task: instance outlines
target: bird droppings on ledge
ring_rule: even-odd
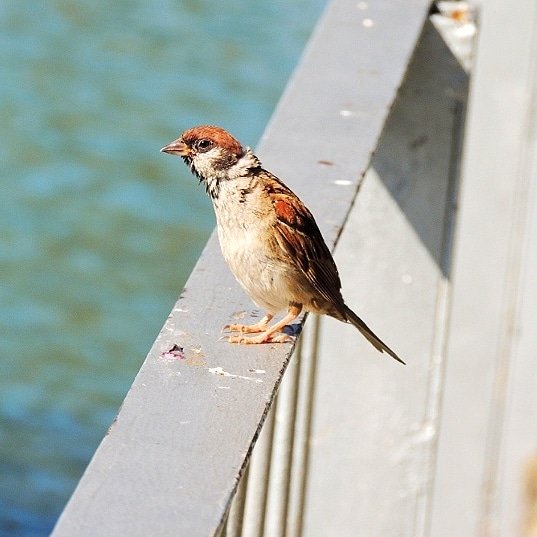
[[[184,349],[176,344],[174,344],[169,350],[162,352],[160,356],[165,359],[170,360],[182,360],[187,358],[184,352]]]
[[[355,115],[355,113],[353,111],[349,110],[340,110],[340,116],[345,117],[350,117]]]
[[[266,370],[258,369],[249,369],[248,371],[252,373],[261,374],[265,374],[266,372]]]
[[[251,381],[262,384],[263,380],[257,378],[234,374],[227,372],[221,367],[216,367],[214,368],[208,368],[209,373],[216,375],[224,376],[231,378],[236,378]]]
[[[362,25],[366,28],[370,28],[374,26],[374,22],[372,19],[368,18],[364,18],[362,21]]]
[[[336,180],[332,183],[338,186],[348,186],[352,185],[352,181],[348,180]]]
[[[163,361],[172,362],[181,360],[185,364],[191,366],[204,367],[207,365],[205,359],[201,346],[194,346],[188,349],[186,349],[177,344],[173,344],[169,349],[160,353],[160,357]]]

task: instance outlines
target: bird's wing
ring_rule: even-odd
[[[278,245],[288,257],[304,275],[320,296],[336,307],[343,303],[341,292],[341,284],[336,265],[317,225],[313,216],[295,194],[282,184],[278,183],[279,188],[271,189],[271,199],[276,218],[275,229],[275,237]]]

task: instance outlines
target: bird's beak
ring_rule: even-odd
[[[191,152],[190,148],[180,138],[163,147],[160,151],[166,153],[179,155],[185,157],[190,156]]]

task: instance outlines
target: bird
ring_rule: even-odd
[[[400,363],[406,363],[374,333],[344,302],[339,274],[331,253],[312,214],[298,196],[278,178],[263,167],[260,160],[249,147],[243,147],[240,142],[223,128],[212,125],[200,125],[184,131],[178,138],[162,148],[161,152],[181,157],[205,189],[212,202],[217,222],[217,232],[222,254],[236,279],[257,306],[266,312],[264,317],[254,325],[232,324],[223,328],[232,334],[225,338],[231,343],[252,344],[287,342],[293,339],[282,330],[298,317],[302,311],[326,315],[355,326],[378,351],[386,353]],[[285,309],[287,313],[280,321],[270,324],[275,315]]]

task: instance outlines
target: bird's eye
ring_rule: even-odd
[[[213,143],[211,140],[207,139],[202,139],[197,142],[196,147],[200,152],[204,152],[208,151],[213,147]]]

